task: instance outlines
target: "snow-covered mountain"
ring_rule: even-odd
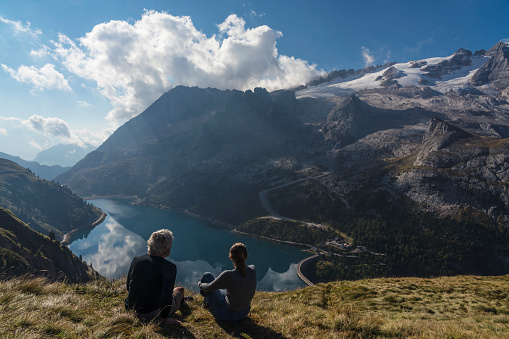
[[[98,148],[56,179],[83,196],[136,196],[138,203],[183,209],[237,226],[268,214],[260,193],[271,191],[266,197],[273,210],[286,217],[331,225],[339,231],[350,233],[364,245],[384,253],[388,264],[399,263],[390,270],[393,275],[460,274],[509,274],[509,104],[508,100],[509,44],[499,43],[488,51],[472,52],[462,49],[450,56],[383,65],[363,70],[335,71],[303,88],[269,93],[261,88],[245,91],[191,88],[179,86],[167,92],[142,113],[119,128]]]
[[[296,92],[297,98],[309,97],[314,98],[341,96],[347,96],[360,90],[393,87],[406,87],[410,86],[423,87],[429,87],[433,90],[444,94],[449,92],[470,93],[482,93],[490,95],[509,97],[507,92],[508,80],[502,82],[502,79],[507,79],[509,75],[509,43],[499,42],[488,51],[482,50],[473,53],[462,48],[450,56],[444,57],[432,57],[427,59],[391,64],[374,72],[361,72],[357,74],[350,74],[345,77],[340,76],[315,86],[309,86]],[[490,74],[498,74],[491,77]]]

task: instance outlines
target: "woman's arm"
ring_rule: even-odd
[[[231,271],[223,271],[215,280],[209,283],[199,283],[199,287],[203,292],[208,293],[209,293],[214,290],[219,289],[225,289],[229,287],[231,283]]]

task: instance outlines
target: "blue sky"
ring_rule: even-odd
[[[382,64],[388,61],[403,62],[437,56],[448,56],[461,47],[472,50],[487,49],[499,41],[509,39],[509,1],[446,1],[374,1],[273,0],[243,1],[144,0],[102,1],[90,0],[46,1],[1,0],[0,12],[0,151],[32,160],[39,151],[60,143],[91,143],[98,146],[117,127],[143,110],[166,91],[179,84],[203,87],[249,89],[260,86],[271,90],[299,85],[323,73],[338,69],[359,69],[370,63]]]

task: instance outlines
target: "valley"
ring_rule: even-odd
[[[136,204],[178,210],[234,228],[239,233],[282,242],[303,244],[321,252],[309,274],[316,281],[391,276],[416,276],[470,274],[504,274],[509,272],[509,194],[507,190],[509,146],[509,106],[503,74],[509,69],[509,44],[500,42],[487,51],[472,52],[462,49],[448,57],[387,64],[355,71],[335,71],[300,88],[269,92],[262,88],[244,91],[178,86],[164,94],[144,111],[121,126],[101,145],[68,170],[54,178],[56,185],[64,185],[83,197],[134,197]]]
[[[12,338],[430,338],[509,338],[509,70],[508,1],[429,1],[412,5],[405,1],[194,1],[128,0],[120,2],[6,0],[0,7],[0,302],[0,337]]]
[[[316,270],[325,269],[322,278],[344,277],[357,278],[383,275],[478,274],[504,274],[509,268],[507,240],[509,219],[508,170],[509,105],[503,81],[496,80],[496,87],[488,87],[489,79],[498,79],[508,69],[509,47],[502,41],[487,51],[472,52],[461,49],[449,57],[420,60],[403,64],[392,63],[354,72],[339,72],[302,88],[269,92],[261,88],[243,91],[178,86],[166,93],[143,112],[123,125],[106,141],[68,171],[56,178],[83,196],[133,195],[137,197],[137,203],[179,209],[233,226],[239,231],[278,240],[302,243],[300,233],[307,234],[306,244],[314,246],[327,240],[352,238],[352,245],[368,248],[370,252],[386,254],[382,258],[365,256],[356,263],[354,273],[344,271],[336,260],[321,257]],[[342,255],[342,249],[325,245],[323,250]],[[326,225],[326,228],[311,230],[306,226]]]

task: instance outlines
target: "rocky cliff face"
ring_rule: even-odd
[[[448,150],[453,145],[467,139],[474,139],[473,135],[457,127],[451,125],[437,118],[432,118],[429,125],[428,129],[423,137],[422,145],[420,151],[417,156],[417,159],[414,163],[415,166],[425,166],[440,167],[444,168],[451,167],[451,157],[443,156],[441,150]]]
[[[508,212],[508,197],[505,186],[509,175],[507,161],[509,157],[509,141],[505,139],[494,139],[477,136],[437,119],[433,119],[430,123],[413,165],[404,170],[400,170],[396,177],[397,187],[413,200],[423,203],[429,208],[444,213],[454,212],[460,206],[469,206],[485,212],[492,217],[507,216]]]
[[[506,98],[509,98],[509,94],[508,90],[509,86],[509,43],[500,42],[484,54],[490,57],[489,61],[479,68],[473,76],[470,81],[471,84],[477,86],[487,85],[488,84],[495,89],[503,93]]]
[[[488,59],[472,79],[471,89],[440,92],[438,87],[394,84],[406,76],[399,65],[391,64],[375,82],[386,82],[387,86],[361,90],[347,97],[331,96],[332,90],[338,83],[334,82],[322,92],[311,92],[306,89],[297,98],[294,91],[268,92],[260,88],[247,92],[178,87],[165,94],[144,112],[121,127],[102,145],[57,180],[65,183],[82,195],[136,195],[141,202],[188,209],[234,223],[267,213],[259,204],[258,193],[262,190],[308,177],[306,173],[326,169],[332,173],[320,179],[322,200],[318,204],[327,210],[327,199],[339,201],[345,206],[356,206],[357,201],[378,192],[384,192],[394,203],[404,196],[432,210],[452,214],[461,207],[468,206],[493,217],[509,221],[506,158],[508,153],[505,138],[509,138],[509,103],[502,97],[483,92],[478,81],[496,86],[500,92],[505,88],[507,56],[507,44],[500,43],[487,52],[472,52],[462,49],[438,63],[415,62],[406,70],[425,71],[428,79],[436,80]],[[302,96],[307,93],[326,93],[321,96]],[[317,86],[321,91],[326,84],[321,82]]]
[[[454,71],[459,69],[462,67],[470,65],[472,63],[471,58],[473,56],[472,52],[461,48],[449,58],[443,60],[436,64],[430,65],[426,65],[420,70],[426,72],[425,75],[431,78],[441,79],[445,75],[449,74]]]
[[[385,87],[390,86],[400,86],[397,81],[396,79],[401,78],[403,74],[403,72],[391,66],[380,76],[375,79],[375,81],[381,81],[381,85]]]
[[[194,206],[212,206],[211,210],[235,211],[248,208],[246,200],[254,199],[267,182],[293,176],[301,161],[324,154],[324,148],[319,144],[322,137],[314,121],[323,121],[323,107],[334,106],[330,101],[315,101],[313,105],[305,101],[298,103],[293,92],[282,92],[271,94],[262,89],[244,92],[178,87],[164,95],[144,112],[121,127],[102,145],[57,180],[66,183],[81,195],[137,195],[143,202],[160,204],[171,207],[190,208]]]

